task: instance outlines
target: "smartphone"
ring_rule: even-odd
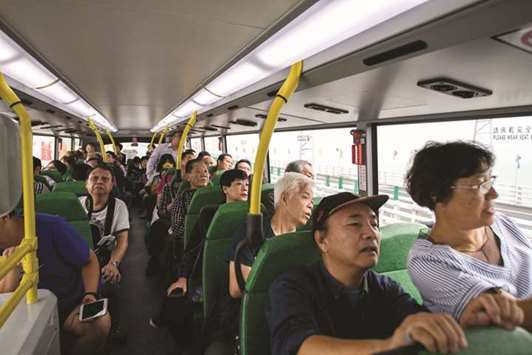
[[[176,298],[183,297],[184,295],[184,290],[181,288],[176,288],[167,296],[171,298]]]
[[[108,298],[103,298],[105,299],[100,299],[92,303],[82,304],[80,309],[79,320],[82,322],[87,321],[103,316],[107,314],[108,308]]]

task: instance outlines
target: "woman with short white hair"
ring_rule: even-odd
[[[312,204],[314,181],[303,174],[292,172],[287,173],[276,182],[274,188],[274,200],[275,210],[272,216],[263,216],[263,241],[270,238],[288,233],[295,232],[297,227],[307,224],[312,212]],[[230,260],[229,264],[230,276],[230,293],[232,297],[237,298],[241,297],[241,294],[235,274],[234,265],[235,252],[239,243],[246,238],[246,226],[244,223],[234,235],[230,253]],[[254,260],[261,246],[262,242],[256,246],[247,244],[242,247],[239,253],[242,273],[246,280]]]

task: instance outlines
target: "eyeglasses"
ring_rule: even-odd
[[[495,176],[490,176],[489,179],[477,185],[453,185],[452,184],[451,189],[465,189],[478,190],[481,194],[486,194],[490,191],[494,184],[497,177]]]

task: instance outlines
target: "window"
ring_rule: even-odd
[[[81,145],[81,140],[78,138],[74,138],[73,140],[73,144],[72,148],[73,150],[77,150],[82,148]]]
[[[149,143],[139,143],[125,142],[121,142],[122,146],[122,153],[126,156],[126,160],[131,159],[135,157],[142,157],[146,155]],[[105,152],[110,151],[114,152],[113,145],[111,144],[107,144],[103,147],[105,147]],[[99,152],[99,147],[98,150]]]
[[[42,166],[45,167],[50,161],[54,160],[55,154],[55,137],[51,136],[45,136],[33,135],[33,155],[38,158],[40,158],[42,162]]]
[[[192,149],[196,151],[196,153],[198,153],[203,150],[202,149],[201,138],[191,138],[190,143],[191,141],[191,149]]]
[[[63,157],[68,151],[71,151],[72,147],[72,139],[69,137],[61,137],[58,139],[58,143],[59,155],[58,153],[59,158]]]
[[[210,153],[212,157],[216,159],[222,152],[220,148],[219,137],[205,137],[204,140],[205,146],[205,150]]]
[[[459,140],[476,141],[484,145],[494,153],[496,158],[493,174],[498,176],[495,187],[499,195],[495,203],[496,209],[503,210],[506,215],[514,219],[518,226],[532,237],[532,159],[528,153],[532,144],[532,117],[517,117],[513,118],[472,120],[462,121],[395,125],[377,127],[378,149],[379,192],[389,194],[391,199],[381,210],[381,223],[404,222],[425,222],[433,220],[432,212],[415,204],[405,190],[404,179],[414,153],[431,140],[441,142]]]
[[[314,170],[316,187],[315,196],[324,196],[343,191],[349,191],[354,192],[358,191],[358,167],[352,164],[351,151],[352,143],[351,128],[339,128],[337,129],[329,129],[283,132],[277,132],[273,134],[269,149],[270,157],[270,170],[272,183],[277,181],[282,175],[287,164],[292,161],[302,159],[312,163]]]
[[[246,159],[253,163],[254,162],[259,142],[259,134],[245,134],[243,135],[235,135],[226,137],[227,143],[227,150],[229,154],[231,154],[235,163],[241,159]]]

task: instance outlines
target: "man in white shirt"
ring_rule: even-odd
[[[112,324],[110,340],[125,341],[125,336],[120,333],[119,328],[120,310],[118,296],[118,286],[121,276],[119,266],[126,253],[128,247],[129,215],[126,204],[121,200],[110,195],[113,188],[113,172],[110,166],[102,164],[95,167],[89,174],[86,185],[89,196],[84,196],[79,199],[89,218],[93,235],[94,249],[102,266],[101,273],[104,280],[103,295],[109,298],[109,308],[112,315]]]
[[[169,143],[163,143],[158,145],[152,153],[149,159],[146,170],[146,175],[149,182],[152,179],[156,173],[156,169],[159,159],[165,154],[171,154],[176,160],[177,149],[181,136],[182,131],[178,130],[171,136],[171,139]]]

